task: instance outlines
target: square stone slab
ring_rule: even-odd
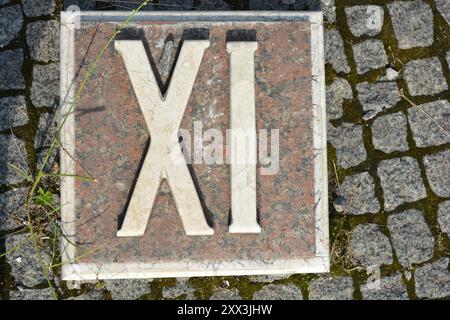
[[[63,121],[61,159],[61,172],[66,175],[61,180],[63,280],[78,280],[97,279],[175,277],[323,272],[329,271],[328,234],[328,216],[323,34],[322,13],[314,12],[147,12],[136,14],[126,27],[121,29],[130,12],[83,12],[74,14],[63,11],[61,18],[61,89]],[[204,131],[213,127],[224,133],[230,126],[230,56],[227,50],[227,40],[257,41],[257,49],[254,54],[256,129],[279,130],[279,170],[273,175],[260,175],[261,164],[257,163],[256,193],[259,233],[230,233],[231,207],[230,164],[190,164],[189,168],[208,223],[215,230],[213,235],[187,236],[166,180],[161,183],[143,236],[118,236],[143,160],[152,141],[122,57],[110,39],[119,30],[116,40],[140,40],[144,45],[154,73],[160,77],[160,88],[165,89],[169,80],[167,62],[172,70],[184,39],[209,39],[210,44],[204,53],[180,127],[192,133],[195,121],[201,121]],[[176,54],[163,53],[164,45],[171,41]],[[95,182],[75,178],[69,175],[94,176]],[[104,55],[96,59],[105,46]]]

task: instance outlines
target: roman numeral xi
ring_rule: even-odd
[[[185,231],[187,235],[212,235],[215,231],[207,224],[199,198],[178,142],[172,140],[172,133],[178,131],[189,98],[205,51],[210,45],[209,40],[184,40],[166,95],[162,96],[143,44],[141,40],[115,40],[115,47],[122,57],[145,121],[152,139],[129,203],[121,229],[116,234],[120,237],[140,236],[144,234],[160,183],[163,178],[167,180]],[[244,152],[256,155],[256,131],[254,75],[254,53],[257,48],[257,41],[235,41],[226,43],[230,59],[230,94],[231,158],[238,152],[242,152],[242,148],[237,145],[238,138],[232,133],[235,129],[251,132],[251,143],[247,143]],[[230,233],[260,233],[261,229],[257,221],[256,202],[256,162],[252,161],[235,163],[231,161],[231,206],[232,222],[229,227]]]

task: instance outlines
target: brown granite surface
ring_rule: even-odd
[[[259,218],[262,230],[260,234],[228,234],[230,207],[230,165],[193,164],[191,169],[209,221],[213,223],[216,233],[212,236],[186,236],[168,188],[163,185],[156,199],[144,237],[118,238],[116,234],[148,143],[150,137],[121,57],[112,44],[100,60],[82,95],[76,114],[76,157],[79,162],[77,173],[84,176],[87,169],[99,182],[76,181],[76,201],[78,254],[97,249],[92,253],[80,258],[84,262],[134,262],[177,261],[182,259],[203,260],[302,258],[313,256],[315,239],[311,85],[310,24],[303,22],[258,22],[210,23],[194,22],[166,23],[140,24],[120,35],[124,39],[143,39],[156,65],[159,60],[164,42],[173,37],[177,49],[183,33],[186,39],[205,34],[205,27],[209,32],[210,46],[205,53],[181,126],[193,133],[193,121],[202,120],[203,130],[217,128],[225,132],[229,125],[229,59],[226,49],[227,30],[243,29],[256,31],[258,46],[255,57],[257,129],[280,129],[280,169],[277,175],[257,177],[257,190]],[[76,31],[75,42],[78,87],[89,65],[117,28],[117,24],[99,23],[86,26]]]

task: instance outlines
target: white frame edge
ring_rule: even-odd
[[[186,261],[151,263],[110,263],[100,264],[76,263],[75,232],[75,188],[74,177],[62,176],[61,181],[61,220],[63,236],[61,241],[62,259],[62,280],[73,281],[86,281],[100,279],[146,278],[216,276],[282,274],[330,272],[328,221],[328,192],[325,87],[323,20],[322,12],[278,12],[270,11],[248,12],[244,11],[222,12],[168,12],[139,12],[133,17],[133,21],[146,20],[188,20],[197,19],[208,21],[257,21],[302,20],[311,22],[312,103],[313,107],[313,142],[315,151],[314,170],[316,207],[315,212],[315,238],[316,252],[315,257],[300,259],[253,260],[205,261]],[[75,174],[75,162],[68,154],[75,154],[75,117],[71,109],[74,96],[74,34],[77,22],[71,12],[61,12],[60,63],[61,79],[60,83],[61,109],[61,120],[69,112],[61,133],[61,141],[62,147],[60,151],[61,172],[65,174]],[[106,21],[119,22],[125,19],[131,12],[117,12],[82,11],[76,13],[81,21],[91,22]]]

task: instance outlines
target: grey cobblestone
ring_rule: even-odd
[[[388,237],[381,232],[379,226],[375,224],[362,224],[354,228],[351,236],[350,245],[352,256],[352,260],[355,265],[360,265],[366,268],[376,266],[380,266],[384,264],[389,265],[393,263],[393,258],[392,249]]]
[[[28,123],[29,119],[26,106],[25,100],[23,96],[19,96],[15,97],[8,97],[0,98],[0,131],[8,130],[8,129],[24,125]]]
[[[440,230],[450,236],[450,200],[446,200],[448,201],[441,202],[438,207],[438,221],[440,228]]]
[[[356,6],[346,7],[345,10],[347,18],[347,23],[349,27],[352,34],[358,37],[364,35],[374,36],[380,33],[383,25],[384,16],[384,12],[382,6],[368,5],[360,5]]]
[[[447,0],[434,0],[435,3],[437,8],[449,25],[450,25],[450,2]]]
[[[210,300],[242,300],[242,299],[238,292],[232,290],[224,289],[217,289],[212,295],[210,298]]]
[[[50,113],[43,113],[40,117],[36,134],[34,141],[34,148],[50,147],[52,140],[56,133],[57,123],[55,116]]]
[[[416,295],[420,298],[441,298],[445,297],[450,296],[450,273],[448,269],[449,258],[445,257],[440,259],[436,261],[425,265],[416,269],[415,274],[415,287]]]
[[[22,0],[23,8],[25,15],[29,17],[35,17],[44,15],[48,15],[52,14],[55,10],[56,6],[55,0]]]
[[[14,49],[16,50],[11,50],[0,52],[0,90],[17,89],[25,89],[25,83],[24,78],[21,71],[23,62],[23,53],[22,49]]]
[[[422,213],[418,210],[412,209],[401,213],[389,216],[387,220],[387,225],[391,235],[391,240],[396,254],[401,265],[405,267],[409,267],[413,264],[424,262],[432,258],[434,246],[434,239],[429,228],[426,223]]]
[[[419,0],[414,1],[396,1],[388,4],[388,7],[395,35],[400,49],[408,49],[416,47],[429,47],[433,42],[433,15],[430,6],[423,1]]]
[[[405,64],[404,77],[408,86],[408,90],[411,96],[434,95],[448,89],[448,86],[444,77],[441,63],[437,57],[428,58],[410,61]]]
[[[188,10],[194,7],[194,5],[193,0],[159,0],[156,5],[153,6],[158,10],[168,10],[173,11],[184,10]]]
[[[401,112],[381,116],[375,119],[371,126],[372,136],[372,141],[375,148],[386,153],[391,153],[395,151],[404,151],[408,150],[407,133],[407,117]]]
[[[363,82],[356,85],[356,89],[358,93],[357,97],[362,106],[364,112],[363,119],[367,120],[372,118],[378,113],[395,106],[401,99],[398,93],[398,88],[396,82],[379,82],[375,83]]]
[[[358,74],[363,74],[371,70],[376,69],[383,67],[388,64],[387,56],[384,47],[382,40],[370,39],[359,43],[352,46]]]
[[[406,288],[402,280],[402,277],[400,273],[393,274],[395,275],[380,278],[380,288],[374,288],[367,285],[361,286],[361,290],[362,296],[364,300],[408,300],[408,296]]]
[[[54,107],[58,105],[59,97],[59,64],[55,63],[52,63],[47,65],[35,65],[33,68],[33,81],[31,89],[31,96],[32,102],[35,107]]]
[[[367,213],[376,213],[380,210],[380,206],[375,194],[373,179],[367,171],[349,176],[347,176],[340,186],[337,193],[338,196],[334,203],[336,211],[352,215],[359,215]]]
[[[68,8],[70,5],[74,5],[78,6],[81,10],[95,10],[96,7],[95,4],[96,1],[92,0],[64,0],[64,8]]]
[[[414,140],[417,146],[421,147],[436,146],[450,142],[450,136],[447,129],[450,128],[450,117],[448,116],[450,113],[450,103],[444,99],[432,102],[423,104],[408,109],[408,118]]]
[[[390,211],[402,204],[408,202],[413,202],[422,199],[426,197],[426,191],[420,173],[419,167],[417,162],[414,158],[408,157],[402,157],[381,161],[377,170],[379,178],[380,178],[384,196],[384,209]]]
[[[6,259],[11,268],[11,274],[17,283],[27,287],[32,287],[45,282],[46,280],[45,275],[40,265],[32,239],[30,234],[16,234],[7,236],[5,243],[6,252],[14,251],[6,255]],[[45,266],[50,263],[50,257],[44,250],[39,251]],[[52,271],[48,270],[49,275],[52,276]]]
[[[37,21],[32,23],[28,25],[26,35],[27,33],[27,41],[32,59],[43,62],[58,61],[59,59],[59,24],[57,20],[50,20],[48,21]]]
[[[339,166],[345,169],[355,166],[366,160],[367,154],[363,144],[362,131],[362,126],[345,123],[340,126],[336,127],[329,125],[328,134],[329,141],[336,150],[337,162]]]
[[[164,298],[167,299],[174,299],[183,296],[184,301],[185,300],[193,300],[194,298],[194,294],[195,290],[191,287],[186,279],[177,279],[177,281],[176,285],[172,287],[168,287],[164,288],[162,293]]]
[[[111,294],[112,299],[117,300],[134,300],[146,294],[150,293],[149,281],[145,279],[122,279],[120,280],[105,280],[105,285]]]
[[[353,286],[353,281],[351,277],[323,277],[309,282],[309,300],[352,300],[354,291]]]
[[[58,165],[58,148],[54,148],[52,152],[47,159],[47,161],[44,167],[43,172],[48,173],[54,172],[52,171],[55,166],[57,167]],[[37,152],[37,156],[36,169],[38,172],[41,168],[45,159],[50,148],[45,148]]]
[[[260,290],[254,293],[253,298],[255,300],[302,300],[303,298],[300,289],[294,285],[290,284],[286,285],[270,284],[265,286]]]
[[[321,8],[323,12],[324,18],[324,20],[330,23],[332,23],[336,21],[336,13],[335,0],[321,0]]]
[[[23,171],[28,172],[29,170],[27,158],[27,154],[24,142],[16,137],[12,135],[0,135],[0,185],[13,184],[21,182],[25,179],[17,170],[10,166],[11,165],[16,167]]]
[[[450,149],[428,155],[424,156],[423,160],[425,168],[427,178],[431,188],[436,195],[443,197],[450,197]]]
[[[29,192],[28,188],[18,188],[16,189],[10,190],[0,194],[0,231],[10,231],[14,229],[20,228],[25,226],[26,222],[26,213],[25,209],[23,205],[26,201]]]
[[[351,87],[347,80],[337,77],[336,77],[331,85],[327,86],[326,91],[326,97],[327,115],[329,119],[340,119],[343,115],[343,105],[344,99],[352,99],[353,95]]]
[[[198,10],[230,10],[230,5],[223,0],[206,0],[202,1],[201,1],[199,5],[197,7]]]
[[[325,50],[326,54],[326,63],[330,64],[336,72],[350,73],[350,67],[348,63],[347,58],[344,51],[344,43],[342,37],[339,32],[335,29],[328,29],[326,32],[326,46]]]
[[[103,293],[101,290],[94,288],[96,289],[87,289],[89,290],[85,292],[80,295],[67,298],[66,300],[102,300],[103,298]]]
[[[5,5],[9,3],[11,1],[9,0],[0,0],[0,5]]]
[[[0,8],[0,48],[4,47],[10,43],[14,38],[16,38],[22,27],[23,21],[21,6],[19,5],[15,5],[7,7]]]
[[[13,291],[10,292],[10,299],[13,300],[54,300],[53,292],[53,288],[37,289],[26,289],[24,288],[19,290]]]

